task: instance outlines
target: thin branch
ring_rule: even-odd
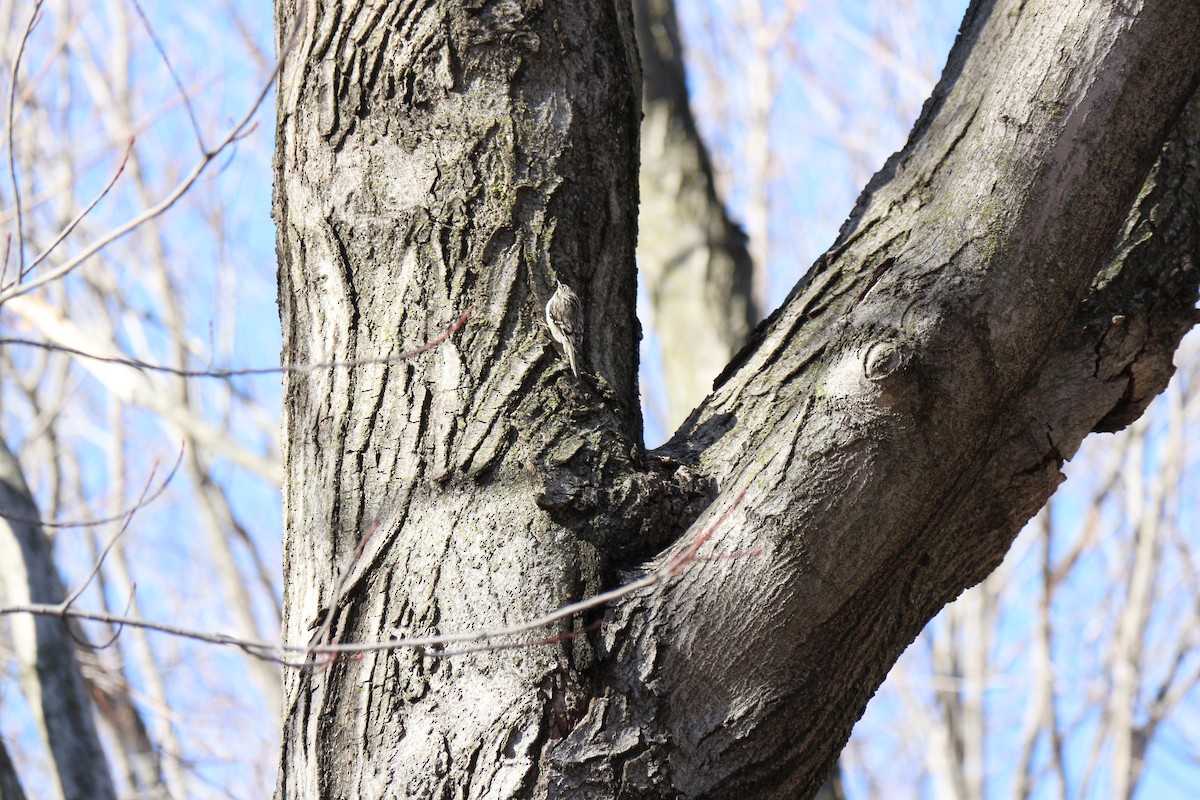
[[[311,372],[333,368],[355,368],[360,366],[383,365],[408,360],[438,346],[459,330],[470,318],[472,311],[466,310],[448,326],[441,335],[408,352],[399,355],[340,361],[330,361],[269,367],[239,369],[195,370],[179,369],[134,359],[98,355],[50,342],[4,337],[0,337],[0,346],[17,345],[64,353],[80,358],[187,378],[205,378],[226,379],[238,377]]]
[[[67,48],[70,41],[76,34],[83,19],[88,14],[89,10],[86,6],[76,11],[64,24],[60,22],[58,26],[58,39],[52,47],[46,49],[42,64],[27,80],[20,94],[18,101],[18,107],[22,107],[28,104],[37,91],[42,80],[54,68],[56,61]]]
[[[135,505],[112,516],[87,520],[49,521],[20,517],[0,512],[0,517],[14,522],[32,525],[39,525],[44,528],[51,528],[60,529],[94,527],[119,521],[131,516],[139,510],[149,505],[160,497],[166,489],[179,469],[183,453],[183,445],[174,465],[158,488],[138,501]],[[153,469],[149,478],[153,479]]]
[[[109,192],[126,168],[135,141],[135,137],[130,137],[125,153],[117,169],[109,181],[97,195],[68,225],[63,228],[53,242],[35,258],[22,271],[22,278],[34,269],[54,251]]]
[[[351,574],[356,563],[360,560],[368,541],[377,530],[380,522],[376,520],[361,537],[342,573],[332,597],[340,599],[345,590]],[[329,643],[328,637],[337,608],[336,600],[330,604],[321,626],[317,633],[311,639],[325,645]]]
[[[603,627],[603,620],[596,621],[579,629],[565,632],[533,641],[521,641],[497,643],[489,643],[466,647],[461,647],[453,650],[427,651],[424,654],[432,658],[448,658],[477,653],[516,649],[556,644],[574,639],[581,635],[598,630]]]
[[[160,55],[181,97],[192,126],[201,152],[206,154],[207,150],[203,137],[192,103],[190,95],[186,92],[165,49],[156,34],[147,16],[138,0],[131,0],[133,5],[145,28],[153,44]]]
[[[249,652],[257,657],[275,661],[274,657],[258,654],[255,650],[264,652],[280,649],[280,645],[246,640],[224,634],[207,633],[178,626],[103,612],[69,609],[63,608],[62,604],[37,604],[31,603],[0,608],[0,616],[11,614],[24,613],[42,616],[55,616],[67,619],[78,619],[134,627],[213,644],[234,646]],[[302,651],[307,649],[297,647],[292,649]]]
[[[102,644],[82,642],[77,641],[78,644],[85,645],[96,651],[105,650],[115,644],[120,635],[123,631],[125,626],[119,623],[109,639]],[[136,582],[131,584],[129,595],[126,602],[123,614],[128,615],[136,597]],[[68,630],[70,633],[70,626],[68,625]],[[71,638],[75,638],[73,633]]]
[[[125,223],[103,235],[74,257],[58,267],[25,284],[18,281],[0,291],[0,305],[15,297],[25,294],[53,281],[63,278],[105,247],[170,209],[195,183],[210,163],[215,159],[229,146],[244,136],[275,82],[284,59],[291,46],[291,41],[281,53],[275,67],[247,112],[230,129],[226,135],[216,147],[203,153],[201,158],[184,179],[158,203],[146,209]],[[20,267],[24,269],[23,256]],[[12,158],[10,145],[10,163]],[[20,217],[18,204],[18,222]]]
[[[16,94],[20,67],[25,49],[32,32],[41,18],[41,8],[43,0],[36,0],[29,22],[19,44],[12,71],[8,109],[8,151],[9,173],[13,188],[17,227],[18,257],[18,268],[16,282],[19,284],[25,271],[24,248],[24,230],[21,194],[16,172],[14,147],[15,141],[14,135],[16,110]],[[0,285],[6,276],[0,272]]]
[[[157,460],[147,479],[137,503],[124,518],[123,523],[109,541],[96,560],[90,573],[83,583],[62,603],[64,610],[68,609],[86,589],[102,567],[104,561],[118,541],[128,529],[137,510],[146,504],[146,498],[152,484],[154,475],[158,467]],[[175,465],[171,472],[172,476],[178,468],[184,454],[184,447],[181,446]]]
[[[696,553],[741,502],[745,494],[743,490],[711,525],[699,534],[691,545],[670,558],[660,567],[642,578],[611,590],[560,608],[545,615],[526,622],[503,628],[433,637],[441,641],[418,646],[440,646],[444,644],[472,642],[509,637],[541,628],[565,618],[609,603],[679,575],[685,568],[696,560]],[[338,652],[361,652],[364,648],[359,645],[339,645]]]

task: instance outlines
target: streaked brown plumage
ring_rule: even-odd
[[[581,301],[572,289],[564,283],[559,283],[558,287],[546,305],[546,319],[552,338],[561,345],[567,356],[573,373],[578,379],[579,373],[577,364],[578,352],[581,348],[584,330],[584,319]]]

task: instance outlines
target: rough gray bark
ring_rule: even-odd
[[[34,714],[52,763],[57,792],[66,800],[98,800],[116,798],[107,763],[97,735],[92,706],[76,658],[74,644],[62,620],[51,617],[16,615],[10,617],[14,647],[20,667],[22,689]],[[54,564],[49,541],[38,523],[39,513],[26,485],[20,466],[5,442],[0,439],[0,562],[6,566],[0,573],[0,597],[4,605],[62,602],[67,597]]]
[[[657,335],[663,362],[667,428],[674,430],[713,389],[713,380],[743,345],[761,314],[752,297],[756,276],[745,233],[729,216],[717,190],[709,155],[691,112],[682,42],[674,0],[633,0],[635,31],[642,65],[643,113],[640,135],[638,273],[650,298],[650,325]],[[835,800],[844,796],[837,768],[823,786],[817,800]]]
[[[541,7],[453,3],[408,8],[382,2],[311,9],[280,77],[276,196],[285,363],[395,355],[433,337],[465,309],[474,313],[464,332],[415,361],[291,376],[286,383],[285,637],[303,643],[331,603],[337,610],[333,634],[341,641],[380,640],[393,635],[517,622],[589,594],[615,579],[608,559],[641,543],[647,482],[666,483],[657,472],[644,479],[633,467],[640,448],[634,274],[638,102],[629,18],[591,1]],[[458,786],[469,795],[516,796],[545,780],[543,749],[572,726],[586,706],[594,658],[587,638],[557,645],[438,661],[416,653],[374,654],[318,672],[288,674],[280,797],[386,796],[433,797]],[[542,330],[542,309],[559,279],[569,283],[584,301],[587,330],[577,382]],[[297,4],[277,4],[279,31],[296,28]],[[361,559],[347,563],[362,534],[377,525]],[[615,507],[627,508],[629,520],[604,517]],[[332,596],[348,568],[343,592]]]
[[[905,147],[870,184],[836,243],[728,368],[715,391],[662,451],[642,459],[636,397],[632,246],[638,101],[626,18],[605,3],[436,4],[404,9],[382,3],[314,8],[286,61],[280,84],[276,196],[285,363],[395,355],[431,338],[466,308],[474,313],[464,332],[415,360],[291,375],[286,381],[285,637],[304,643],[332,608],[332,639],[356,642],[517,622],[616,582],[669,542],[650,567],[711,531],[701,555],[680,578],[618,604],[600,631],[550,644],[442,659],[406,650],[288,674],[279,797],[801,798],[815,791],[887,669],[937,609],[992,570],[1021,526],[1061,480],[1059,468],[1088,432],[1126,425],[1165,383],[1176,342],[1195,317],[1197,240],[1191,128],[1166,153],[1153,182],[1138,194],[1200,72],[1193,55],[1200,13],[1192,4],[1069,2],[1033,8],[1016,0],[973,3],[944,76]],[[586,380],[576,382],[538,323],[555,278],[572,284],[587,308]],[[282,40],[297,23],[296,3],[277,5]]]
[[[662,353],[667,404],[666,422],[673,431],[712,390],[713,380],[743,344],[762,313],[750,297],[754,270],[743,231],[730,220],[717,193],[707,150],[700,138],[690,110],[680,35],[673,0],[636,0],[633,4],[644,79],[641,133],[640,204],[638,251],[640,274],[650,299],[652,322]]]

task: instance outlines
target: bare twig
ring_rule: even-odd
[[[54,251],[109,192],[126,168],[135,141],[134,137],[131,137],[119,166],[109,181],[91,202],[72,220],[65,226],[47,248],[30,262],[28,266],[22,270],[22,278],[34,269]]]
[[[313,636],[313,640],[321,644],[330,644],[328,637],[338,605],[336,601],[341,598],[346,587],[355,565],[360,559],[365,549],[367,542],[379,527],[379,521],[375,520],[361,537],[344,569],[332,596],[335,600],[330,603],[322,624],[317,633]]]
[[[0,512],[0,516],[10,521],[26,524],[39,525],[44,528],[53,528],[60,529],[94,527],[119,521],[125,519],[156,500],[166,489],[179,469],[183,452],[182,445],[180,454],[171,470],[164,478],[162,484],[148,495],[143,497],[133,506],[109,517],[83,520],[49,521],[19,517]],[[153,478],[153,469],[150,477]]]
[[[119,623],[109,639],[102,644],[98,644],[85,642],[76,642],[82,646],[86,645],[92,649],[98,651],[107,649],[115,643],[123,631],[125,626]],[[128,615],[133,604],[136,594],[136,583],[132,583],[123,614]]]
[[[137,502],[123,518],[123,522],[118,530],[111,538],[96,560],[91,571],[85,580],[62,604],[65,610],[69,608],[87,588],[100,570],[107,556],[120,538],[128,529],[136,512],[147,504],[147,497],[158,465],[156,461],[149,475]],[[177,470],[184,454],[184,447],[181,445],[178,457],[163,488]]]
[[[389,356],[339,361],[330,361],[257,368],[188,370],[132,359],[104,356],[49,342],[7,337],[0,337],[0,346],[10,345],[23,346],[58,352],[93,361],[124,366],[147,371],[164,373],[184,378],[207,378],[226,379],[238,377],[311,372],[333,368],[354,368],[362,366],[390,364],[410,359],[438,346],[459,330],[470,318],[472,311],[464,312],[437,337],[410,351],[394,356]]]
[[[207,152],[198,120],[193,107],[190,95],[186,92],[180,79],[166,51],[153,28],[150,21],[138,0],[132,0],[132,4],[141,20],[154,46],[160,55],[179,93],[194,131],[199,148],[202,153]]]
[[[30,20],[20,41],[12,70],[8,108],[8,156],[10,178],[12,182],[17,226],[17,234],[18,268],[16,282],[19,284],[25,271],[24,248],[24,227],[21,194],[16,172],[14,149],[14,136],[16,109],[16,94],[21,61],[30,36],[41,18],[41,8],[43,0],[37,0],[31,13]],[[0,272],[0,285],[7,275]]]
[[[137,228],[169,210],[195,183],[210,163],[214,160],[229,146],[244,136],[273,86],[286,53],[286,49],[280,55],[275,67],[247,112],[229,130],[225,136],[214,148],[204,151],[202,156],[183,180],[158,203],[144,210],[126,222],[101,236],[75,256],[56,268],[25,284],[18,281],[0,290],[0,305],[13,298],[34,290],[46,284],[65,277],[98,252]],[[10,125],[10,164],[12,130]],[[24,270],[23,256],[20,269]]]
[[[571,640],[580,636],[600,629],[603,625],[603,620],[597,620],[579,629],[565,632],[533,641],[520,641],[497,643],[490,642],[474,646],[457,648],[453,650],[426,651],[425,655],[434,658],[448,658],[482,652],[490,652],[556,644]]]

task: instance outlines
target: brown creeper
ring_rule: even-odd
[[[558,288],[548,302],[545,309],[547,322],[552,338],[561,345],[569,361],[573,373],[578,379],[579,373],[577,365],[577,352],[581,346],[584,329],[584,319],[581,301],[574,291],[564,283],[559,283]]]

